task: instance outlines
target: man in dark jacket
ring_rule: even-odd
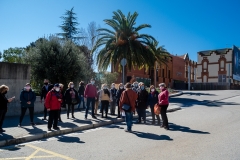
[[[21,126],[22,121],[27,109],[29,110],[30,119],[31,123],[29,123],[33,126],[35,126],[35,123],[33,122],[34,108],[34,104],[36,100],[36,96],[34,92],[33,90],[32,92],[31,86],[28,82],[22,91],[20,95],[21,107],[21,115],[19,121],[19,123],[18,127],[22,127]]]
[[[45,101],[47,93],[53,88],[53,85],[49,83],[49,80],[48,79],[44,79],[44,86],[42,87],[41,94],[41,102],[42,104],[42,99],[44,99],[44,101]],[[47,115],[47,110],[44,104],[44,118],[41,120],[48,120],[46,119]]]
[[[141,119],[143,119],[144,123],[146,123],[146,111],[148,103],[148,93],[145,88],[144,83],[140,83],[140,90],[138,92],[137,106],[136,107],[138,115],[138,122],[136,123],[141,123]]]
[[[84,95],[85,88],[84,85],[84,81],[81,81],[79,84],[78,94],[79,96],[79,100],[80,100],[78,105],[78,109],[80,109],[81,103],[82,101],[83,105],[83,109],[85,109]]]

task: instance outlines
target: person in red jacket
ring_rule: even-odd
[[[163,127],[167,130],[169,130],[169,128],[167,114],[166,114],[169,103],[169,93],[167,89],[166,90],[166,86],[165,83],[163,83],[159,84],[159,85],[161,92],[158,97],[158,102],[161,108],[161,118],[162,116],[163,124],[162,123],[161,128]]]
[[[84,96],[87,100],[87,105],[85,115],[85,119],[87,119],[88,112],[90,105],[91,102],[92,111],[91,114],[92,114],[92,118],[96,119],[95,114],[94,116],[95,101],[97,98],[97,90],[95,84],[94,86],[95,82],[95,81],[92,77],[91,82],[92,83],[87,84],[87,85],[84,92]]]
[[[49,112],[48,129],[50,132],[52,127],[53,125],[53,129],[58,130],[59,130],[58,123],[58,119],[59,111],[61,107],[62,99],[62,95],[60,91],[60,86],[57,82],[57,84],[55,84],[53,89],[47,93],[45,101],[45,105],[47,109]]]
[[[126,110],[124,111],[126,116],[125,115],[125,120],[127,125],[127,129],[124,131],[129,132],[133,131],[132,130],[132,126],[133,112],[135,112],[135,107],[136,101],[138,97],[137,93],[136,93],[131,89],[131,85],[132,84],[128,83],[124,86],[126,86],[126,90],[122,92],[119,103],[119,108],[121,112],[123,112],[123,108],[122,108],[124,104],[129,105],[130,107],[130,109],[126,111]]]

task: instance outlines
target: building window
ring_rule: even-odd
[[[224,69],[224,63],[223,59],[220,63],[220,68],[223,69]]]
[[[226,75],[218,75],[218,82],[221,83],[226,83]]]
[[[207,69],[207,62],[204,62],[203,65],[203,69]]]
[[[207,76],[205,74],[203,77],[203,83],[206,83],[207,81]]]

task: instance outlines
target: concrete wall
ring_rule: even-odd
[[[20,93],[22,89],[25,85],[27,83],[30,81],[30,66],[25,64],[8,63],[4,62],[0,62],[0,85],[4,84],[8,86],[9,87],[9,91],[6,96],[6,97],[10,98],[14,96],[16,97],[15,100],[8,104],[8,109],[7,116],[18,115],[20,114]]]

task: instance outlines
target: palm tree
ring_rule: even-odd
[[[92,51],[93,53],[98,47],[100,50],[97,56],[97,62],[99,70],[106,70],[111,63],[114,67],[119,64],[122,58],[126,58],[127,62],[127,66],[130,70],[133,67],[143,68],[144,67],[149,67],[154,66],[156,60],[162,59],[160,58],[158,50],[154,47],[157,43],[154,37],[146,34],[140,34],[139,31],[145,28],[149,28],[152,27],[148,24],[143,24],[135,27],[137,17],[139,13],[135,12],[132,14],[128,13],[127,18],[119,9],[116,13],[114,10],[113,14],[114,14],[112,19],[105,19],[106,24],[110,26],[114,30],[105,29],[107,28],[102,28],[98,29],[100,38],[96,43]]]

